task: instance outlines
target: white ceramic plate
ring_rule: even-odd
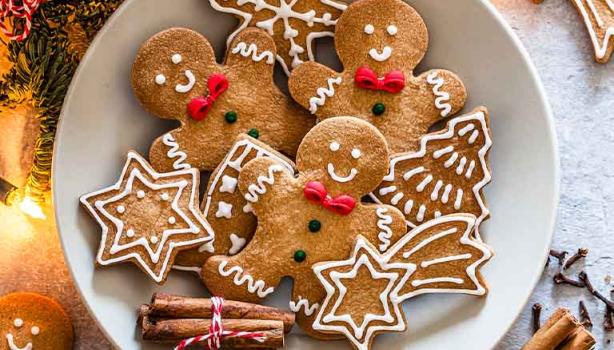
[[[428,55],[418,71],[428,68],[446,68],[457,72],[463,79],[470,94],[467,110],[484,103],[491,111],[495,145],[492,154],[493,183],[485,191],[493,216],[485,225],[483,237],[496,250],[496,256],[483,270],[491,291],[487,298],[433,295],[410,300],[405,306],[409,328],[406,333],[378,337],[374,346],[380,349],[490,349],[503,336],[523,307],[542,272],[553,228],[558,191],[556,142],[549,108],[536,72],[519,41],[488,1],[468,0],[409,0],[424,18],[430,30],[431,46]],[[100,235],[99,228],[78,205],[79,195],[104,187],[116,180],[129,149],[135,149],[145,154],[152,139],[173,127],[142,111],[132,94],[129,81],[129,71],[139,45],[156,32],[174,26],[190,27],[208,36],[219,54],[223,54],[226,34],[236,25],[231,16],[214,12],[205,0],[127,0],[100,33],[83,60],[66,99],[56,142],[53,178],[56,216],[67,261],[79,290],[93,315],[113,343],[123,349],[169,349],[140,342],[135,325],[137,307],[148,300],[155,290],[201,295],[204,289],[190,276],[175,273],[164,287],[158,287],[136,268],[130,264],[95,270],[93,262]],[[323,344],[300,335],[291,335],[287,343],[289,349],[319,349]],[[287,306],[288,283],[271,298],[273,304]],[[350,349],[346,343],[334,343],[335,348]],[[332,55],[323,54],[329,62]]]

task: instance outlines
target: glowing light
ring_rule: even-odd
[[[31,197],[25,196],[18,204],[18,208],[23,212],[29,216],[33,218],[42,220],[46,218],[46,216],[43,211],[39,204],[35,202]]]

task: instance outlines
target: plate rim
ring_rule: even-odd
[[[560,151],[553,113],[546,91],[536,67],[525,46],[509,24],[495,6],[488,0],[473,0],[486,9],[508,36],[521,57],[523,62],[530,72],[530,77],[537,90],[538,97],[546,117],[545,122],[547,126],[545,130],[548,136],[547,142],[552,146],[552,160],[551,169],[553,173],[553,189],[551,201],[551,210],[546,242],[548,243],[542,254],[542,260],[545,264],[555,231],[560,197]],[[85,297],[81,286],[77,281],[74,270],[71,265],[66,249],[65,237],[60,226],[58,208],[54,203],[58,203],[58,192],[55,188],[56,180],[56,155],[61,144],[61,139],[57,137],[61,134],[66,107],[77,87],[84,65],[93,55],[102,37],[111,29],[118,18],[134,0],[125,0],[109,18],[102,28],[98,32],[82,58],[74,74],[64,99],[56,131],[53,148],[52,169],[52,179],[51,197],[55,224],[62,249],[62,253],[73,284],[89,314],[105,337],[114,347],[121,348],[118,343],[102,324],[89,302]],[[491,347],[496,347],[510,330],[522,313],[539,282],[543,269],[538,265],[534,272],[531,285],[524,297],[524,302],[518,305],[515,316],[509,324],[501,333]],[[410,3],[412,0],[403,0]]]

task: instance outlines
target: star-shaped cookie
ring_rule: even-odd
[[[607,63],[611,56],[614,49],[614,0],[573,0],[573,2],[586,25],[588,31],[595,50],[595,60],[600,63]]]
[[[403,332],[406,328],[405,318],[400,306],[402,299],[397,295],[416,268],[414,264],[408,263],[387,263],[379,253],[364,237],[360,236],[357,241],[353,254],[348,260],[321,263],[313,267],[314,271],[326,290],[327,295],[319,311],[313,326],[316,331],[342,333],[350,340],[355,348],[361,350],[369,349],[374,337],[381,332]]]
[[[158,173],[137,153],[131,151],[118,181],[114,185],[81,197],[81,203],[96,220],[102,229],[102,237],[96,260],[96,265],[103,266],[129,261],[134,263],[159,284],[164,283],[176,255],[179,251],[192,248],[213,241],[214,235],[210,226],[201,214],[198,206],[199,174],[197,169],[188,169],[165,173]]]

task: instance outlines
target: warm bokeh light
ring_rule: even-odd
[[[36,219],[42,219],[40,220],[46,219],[46,216],[38,203],[28,196],[26,196],[18,202],[18,208],[23,212],[29,216]]]

